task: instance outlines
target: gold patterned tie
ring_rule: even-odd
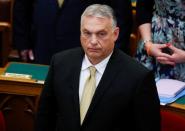
[[[64,0],[58,0],[58,3],[60,7],[63,5]]]
[[[81,101],[80,105],[80,109],[81,123],[81,125],[84,119],[86,114],[91,102],[93,96],[96,88],[96,68],[92,66],[90,68],[89,66],[90,75],[87,79],[85,83],[84,89],[83,92]]]

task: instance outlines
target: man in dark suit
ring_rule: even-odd
[[[119,29],[116,25],[116,20],[113,14],[113,10],[109,6],[105,5],[96,4],[88,7],[87,8],[82,15],[81,20],[81,41],[82,47],[71,49],[57,54],[53,56],[49,72],[40,99],[39,106],[36,118],[36,130],[39,131],[121,131],[125,130],[134,131],[160,131],[160,105],[153,75],[150,71],[118,49],[114,47],[119,34]],[[91,73],[91,68],[94,68],[95,74]]]
[[[28,61],[29,59],[33,60],[37,63],[44,64],[49,64],[52,55],[57,52],[71,48],[80,46],[80,27],[79,29],[80,21],[80,17],[83,11],[88,5],[96,3],[104,4],[108,4],[115,10],[117,19],[118,19],[118,24],[121,29],[120,37],[117,42],[117,46],[121,49],[128,53],[129,53],[129,40],[132,27],[131,1],[127,0],[66,0],[60,5],[58,4],[58,0],[15,0],[14,4],[13,17],[13,44],[15,48],[19,50],[21,58],[25,61]]]

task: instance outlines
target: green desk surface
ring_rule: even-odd
[[[23,74],[27,74],[32,76],[32,79],[44,81],[46,77],[48,72],[49,66],[45,65],[33,64],[24,63],[14,62],[10,62],[7,67],[5,71],[5,73],[12,73]]]
[[[185,96],[184,96],[180,98],[175,101],[175,103],[180,104],[185,104]]]

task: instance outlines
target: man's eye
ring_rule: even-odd
[[[89,32],[83,32],[83,35],[88,37],[89,36],[92,34]]]
[[[98,33],[98,36],[101,37],[101,38],[106,36],[106,33],[105,32],[102,32]]]

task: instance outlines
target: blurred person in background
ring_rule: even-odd
[[[15,0],[14,4],[13,13],[13,45],[18,51],[22,60],[26,62],[34,61],[36,63],[45,64],[49,64],[52,55],[57,52],[68,49],[80,46],[80,16],[84,10],[87,6],[95,3],[104,4],[110,5],[115,11],[118,22],[118,26],[120,27],[120,34],[119,38],[117,42],[117,47],[129,54],[129,43],[130,35],[132,27],[132,17],[131,0],[57,0]]]
[[[136,59],[139,61],[149,69],[154,71],[157,82],[158,79],[165,78],[176,79],[185,82],[185,1],[183,0],[137,0],[137,20],[142,40],[139,42],[137,51],[136,55]]]

